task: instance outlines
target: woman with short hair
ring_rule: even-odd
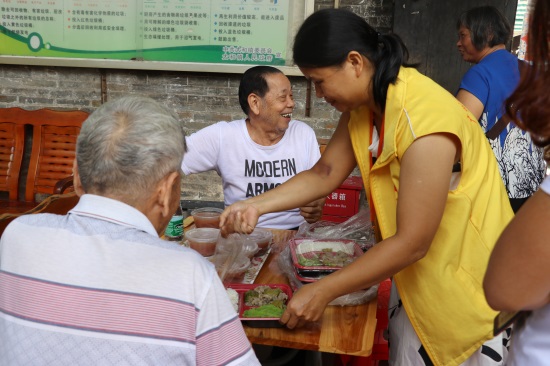
[[[472,113],[479,122],[485,132],[493,151],[514,212],[518,211],[522,204],[535,192],[545,176],[546,163],[543,158],[543,151],[533,143],[529,134],[522,130],[505,115],[505,101],[519,84],[520,68],[528,65],[506,50],[506,45],[511,40],[512,29],[508,21],[498,9],[492,6],[482,6],[468,10],[460,15],[456,25],[459,39],[456,46],[465,61],[475,64],[465,73],[456,96]]]

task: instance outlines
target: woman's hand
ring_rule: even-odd
[[[280,320],[281,323],[286,325],[290,329],[303,326],[309,322],[315,322],[320,319],[326,307],[330,301],[330,299],[323,296],[322,287],[317,284],[319,283],[311,283],[302,287],[297,291],[293,295],[287,306],[287,307]]]
[[[244,201],[240,201],[231,205],[225,209],[220,218],[220,228],[222,236],[226,237],[228,235],[235,232],[248,234],[252,232],[257,224],[260,213],[256,207]]]
[[[321,198],[303,206],[304,207],[300,207],[300,213],[309,224],[313,223],[318,221],[322,216],[322,212],[326,198]]]

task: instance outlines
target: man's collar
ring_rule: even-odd
[[[159,236],[149,219],[141,212],[135,208],[120,201],[106,197],[90,194],[81,195],[78,204],[68,213],[83,216],[92,217],[100,220],[109,221],[119,225],[134,227],[155,236]]]

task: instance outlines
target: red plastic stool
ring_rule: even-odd
[[[388,308],[391,285],[391,279],[386,279],[380,283],[378,290],[378,306],[376,315],[377,317],[377,324],[374,336],[374,342],[372,352],[369,357],[365,357],[341,355],[335,366],[377,366],[379,361],[389,359],[389,352],[388,343],[384,336],[384,331],[387,329],[389,320],[388,317]]]

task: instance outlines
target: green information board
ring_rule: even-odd
[[[292,1],[288,0],[0,0],[0,62],[9,63],[94,67],[197,70],[228,72],[239,72],[250,65],[265,64],[292,69],[290,49],[293,35],[305,17],[310,13],[313,6],[313,0]]]

